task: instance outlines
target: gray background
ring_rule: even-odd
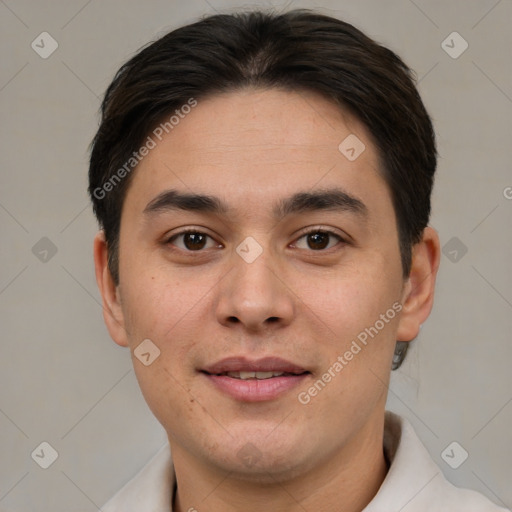
[[[95,511],[166,442],[165,434],[144,403],[134,377],[128,351],[112,343],[105,329],[93,272],[92,239],[97,229],[86,196],[87,147],[97,127],[99,100],[118,67],[146,42],[199,16],[243,5],[222,0],[150,1],[55,0],[51,2],[0,0],[0,61],[1,171],[0,204],[1,245],[0,308],[2,332],[0,367],[0,510],[36,512]],[[409,418],[449,481],[481,491],[497,503],[512,507],[512,391],[510,365],[512,358],[512,188],[510,148],[512,111],[511,48],[512,0],[402,0],[324,1],[242,4],[246,6],[311,7],[353,23],[400,54],[418,74],[420,91],[437,128],[440,156],[431,223],[439,232],[444,249],[434,310],[402,369],[393,375],[388,407]],[[458,469],[452,469],[440,455],[451,442],[457,441],[470,455]],[[45,471],[30,456],[43,440],[51,444],[60,456]],[[55,53],[43,60],[30,45],[45,30],[59,43]],[[440,44],[456,30],[470,46],[459,58],[452,58]],[[447,40],[453,51],[461,50],[461,40]],[[454,458],[463,453],[456,447]]]

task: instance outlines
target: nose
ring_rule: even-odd
[[[294,296],[286,277],[277,264],[273,261],[269,252],[264,250],[254,261],[250,262],[243,259],[238,253],[234,252],[232,270],[220,284],[219,293],[216,305],[217,320],[224,326],[232,327],[237,324],[242,325],[247,331],[256,332],[263,332],[270,329],[278,329],[291,323],[294,313]]]

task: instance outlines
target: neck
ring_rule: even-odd
[[[239,479],[235,472],[224,472],[205,464],[177,445],[171,442],[171,447],[178,488],[173,510],[175,512],[183,512],[207,510],[211,512],[233,512],[241,510],[248,512],[271,510],[275,512],[303,512],[308,509],[323,512],[341,509],[345,512],[361,512],[375,496],[385,477],[388,469],[383,450],[383,439],[384,417],[381,422],[370,422],[344,446],[320,464],[290,478],[273,477],[274,483],[261,483]]]

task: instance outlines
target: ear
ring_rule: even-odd
[[[102,296],[103,306],[103,315],[106,326],[112,338],[118,345],[128,347],[128,342],[125,327],[124,317],[122,311],[119,294],[119,290],[114,281],[108,266],[108,250],[104,232],[100,230],[94,239],[94,258],[96,279],[98,287]]]
[[[433,304],[435,283],[440,260],[440,244],[437,232],[432,227],[425,227],[421,241],[414,245],[412,249],[412,261],[410,274],[404,285],[402,300],[402,310],[397,332],[397,341],[411,341],[418,335],[420,327],[430,314]]]

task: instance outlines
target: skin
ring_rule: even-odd
[[[159,357],[147,367],[133,356],[135,372],[146,401],[168,434],[178,483],[175,511],[256,511],[361,511],[375,496],[388,470],[382,448],[386,396],[395,341],[411,341],[431,311],[439,254],[439,239],[429,226],[414,249],[410,277],[403,279],[395,215],[389,190],[380,172],[379,158],[371,138],[363,124],[318,95],[274,90],[240,90],[202,100],[139,164],[125,198],[121,219],[119,284],[116,288],[107,266],[107,250],[102,232],[95,237],[94,248],[97,281],[103,298],[105,322],[114,341],[133,350],[147,337],[162,351]],[[304,384],[274,400],[245,404],[215,389],[198,369],[235,354],[255,358],[278,355],[311,371]],[[275,203],[298,192],[340,188],[366,205],[366,216],[351,211],[319,210],[273,218]],[[309,388],[346,351],[360,332],[371,326],[398,300],[403,309],[307,404],[300,403],[296,394]],[[169,189],[217,196],[229,207],[226,215],[169,209],[149,214],[143,212],[155,197]],[[337,148],[350,133],[365,143],[366,150],[352,163]],[[257,241],[264,252],[249,264],[234,250],[249,235]],[[193,251],[187,237],[170,238],[189,226],[210,236],[201,251]],[[303,234],[321,229],[335,232],[326,248],[320,249]],[[259,457],[251,467],[237,454],[250,442]]]

